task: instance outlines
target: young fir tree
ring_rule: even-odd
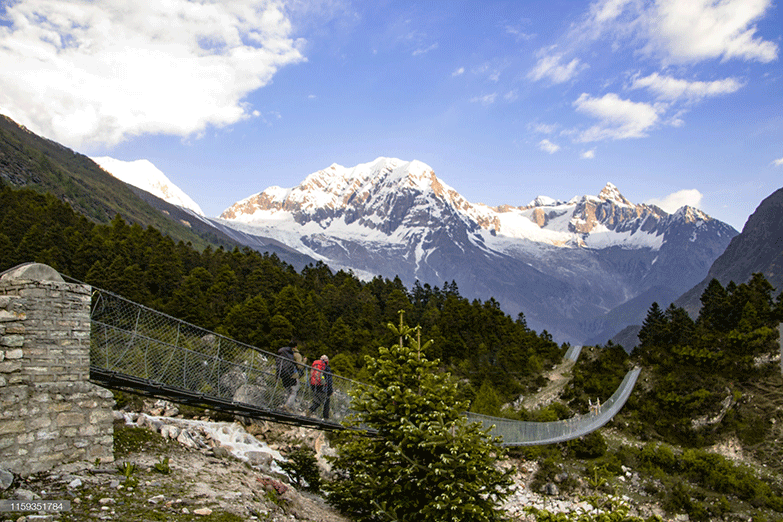
[[[366,358],[372,383],[354,393],[352,407],[357,413],[356,423],[377,431],[377,436],[369,437],[362,432],[348,431],[338,436],[335,445],[338,455],[331,460],[336,479],[325,486],[329,493],[329,502],[358,521],[441,522],[487,522],[505,520],[498,503],[509,494],[510,472],[499,469],[495,462],[504,455],[497,438],[493,438],[476,423],[469,423],[462,413],[467,406],[456,401],[457,385],[437,370],[438,361],[428,361],[422,352],[431,344],[420,345],[420,328],[411,329],[404,324],[401,311],[399,327],[388,325],[400,338],[399,344],[386,348],[381,347],[378,359]]]

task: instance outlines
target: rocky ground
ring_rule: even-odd
[[[237,421],[218,422],[207,416],[188,421],[174,404],[145,402],[142,412],[115,411],[115,462],[70,463],[47,472],[24,477],[14,477],[11,485],[0,482],[0,499],[25,501],[46,500],[69,500],[72,510],[65,512],[0,512],[0,522],[111,520],[129,522],[156,521],[279,521],[350,522],[327,505],[322,496],[295,487],[276,462],[292,449],[304,445],[315,451],[323,477],[329,478],[329,466],[324,457],[331,452],[327,434],[320,431],[265,422],[241,423]],[[630,507],[630,514],[646,518],[657,514],[664,520],[687,520],[687,515],[666,515],[653,497],[647,495],[650,479],[627,468],[609,484],[597,485],[578,467],[562,467],[554,479],[542,484],[533,481],[541,462],[517,457],[505,461],[503,465],[514,468],[515,489],[504,506],[514,521],[534,521],[527,508],[579,515],[610,511],[622,503]],[[610,446],[641,444],[611,429],[603,429],[602,433]],[[738,446],[729,442],[713,450],[738,461],[748,462]],[[746,520],[741,517],[726,520]]]
[[[223,430],[235,430],[232,442],[220,442],[199,427],[186,428],[183,419],[162,415],[164,408],[147,407],[147,414],[116,413],[115,434],[115,463],[74,463],[24,478],[17,477],[0,498],[30,501],[45,499],[71,501],[71,511],[61,513],[1,513],[0,518],[4,522],[111,520],[127,522],[164,520],[168,522],[183,521],[276,521],[350,522],[325,503],[323,497],[295,488],[274,462],[286,449],[305,444],[316,452],[324,475],[328,476],[328,465],[323,457],[331,451],[326,433],[320,431],[261,422],[242,426],[235,422],[213,423],[204,417],[199,424],[223,426]],[[535,520],[524,508],[531,507],[557,512],[598,513],[595,507],[575,494],[562,494],[556,483],[547,484],[541,492],[531,490],[531,481],[538,467],[537,462],[512,459],[504,464],[515,468],[515,490],[504,507],[516,521]],[[244,437],[261,443],[238,457],[233,453]],[[648,516],[661,510],[651,507],[633,511]],[[171,404],[169,412],[178,411]]]
[[[53,521],[112,520],[125,522],[166,520],[171,522],[196,520],[230,522],[250,520],[275,521],[300,520],[304,521],[347,522],[344,518],[327,506],[322,497],[295,489],[273,463],[274,445],[266,456],[255,454],[253,463],[236,458],[224,447],[199,444],[198,431],[192,430],[189,439],[198,441],[195,445],[164,437],[152,431],[156,425],[147,421],[143,427],[125,426],[123,420],[116,424],[115,445],[116,460],[112,463],[77,463],[61,466],[51,471],[22,478],[16,477],[13,485],[0,498],[30,501],[40,499],[70,500],[72,510],[61,513],[0,513],[0,520],[18,522]],[[259,435],[274,430],[258,424]],[[280,448],[287,443],[281,438]]]
[[[175,405],[160,402],[147,404],[143,413],[115,412],[115,461],[111,463],[89,462],[67,464],[50,471],[25,477],[16,477],[0,498],[32,502],[42,500],[69,500],[71,511],[59,513],[43,512],[0,513],[2,522],[109,520],[127,522],[164,520],[168,522],[183,521],[277,521],[350,522],[326,504],[323,497],[293,487],[290,480],[275,463],[287,450],[303,444],[315,450],[323,475],[328,477],[329,469],[324,456],[332,452],[325,432],[264,422],[248,424],[233,422],[216,423],[204,416],[196,422],[184,420]],[[511,460],[505,465],[515,467],[515,491],[505,506],[515,520],[534,520],[523,509],[528,506],[558,511],[595,512],[593,507],[577,498],[560,495],[557,486],[552,483],[544,493],[530,491],[530,482],[537,468],[537,463]],[[228,440],[218,440],[215,429],[231,435]]]

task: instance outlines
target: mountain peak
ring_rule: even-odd
[[[563,202],[552,198],[547,196],[539,195],[526,206],[529,207],[557,206],[558,205],[563,204]]]
[[[132,161],[125,161],[106,156],[90,158],[104,170],[119,180],[143,190],[171,204],[192,210],[203,217],[204,214],[199,205],[166,177],[164,173],[148,160],[144,159]]]
[[[271,212],[286,211],[295,214],[297,218],[306,221],[317,214],[321,215],[325,211],[330,215],[352,209],[353,213],[366,211],[372,200],[382,207],[388,206],[397,197],[399,189],[408,189],[424,193],[430,193],[446,199],[452,199],[458,196],[455,191],[438,180],[432,168],[419,160],[407,161],[389,157],[378,157],[374,161],[347,167],[334,163],[328,167],[308,175],[298,186],[288,189],[270,187],[260,193],[234,204],[220,215],[225,219],[238,219],[248,222],[254,221],[253,215],[263,216]]]
[[[633,207],[634,205],[621,194],[619,190],[615,185],[608,181],[605,187],[601,191],[598,196],[600,199],[613,202],[618,205],[623,206]]]
[[[707,221],[712,219],[702,211],[691,206],[685,205],[680,208],[672,214],[672,218],[678,220],[682,220],[687,223],[694,223],[698,221]]]

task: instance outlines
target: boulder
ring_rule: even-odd
[[[10,488],[13,483],[14,479],[14,475],[10,472],[4,469],[0,469],[0,491],[4,491]]]

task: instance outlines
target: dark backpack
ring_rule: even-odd
[[[293,376],[296,371],[296,365],[294,361],[290,356],[290,355],[285,348],[278,351],[279,357],[276,362],[277,364],[277,371],[280,378],[289,378]]]

